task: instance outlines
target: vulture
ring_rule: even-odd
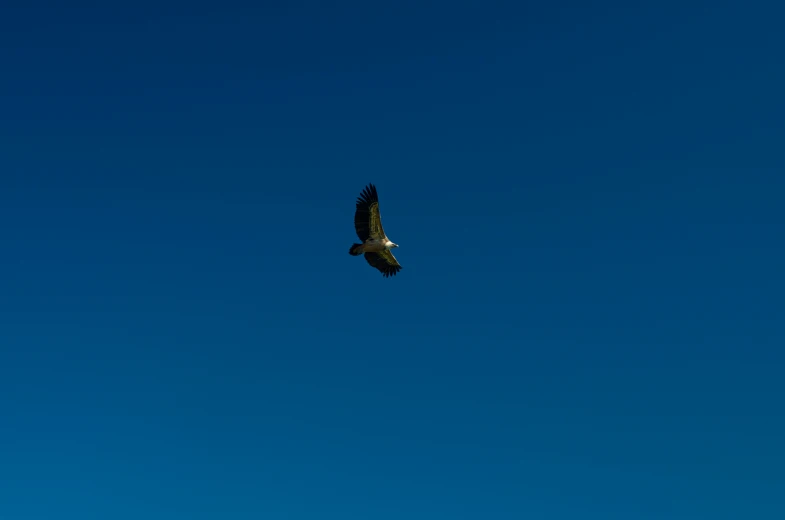
[[[397,274],[402,268],[390,250],[399,246],[389,240],[384,231],[381,220],[378,197],[376,187],[372,184],[368,184],[357,199],[354,219],[355,229],[358,237],[362,243],[354,243],[348,253],[353,256],[363,255],[368,264],[380,271],[385,278]]]

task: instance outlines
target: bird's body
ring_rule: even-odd
[[[377,191],[373,184],[369,184],[357,199],[355,215],[355,228],[358,238],[363,242],[359,244],[353,244],[349,251],[349,255],[356,256],[363,255],[369,264],[380,271],[386,277],[394,275],[401,270],[401,266],[392,254],[391,249],[399,247],[389,239],[382,228]]]
[[[362,244],[360,246],[357,251],[358,253],[375,252],[379,252],[392,249],[395,244],[388,240],[382,240],[368,239]]]

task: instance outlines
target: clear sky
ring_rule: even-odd
[[[0,469],[0,518],[7,520],[334,519],[338,520],[531,519],[576,520],[785,518],[785,210],[785,9],[777,2],[508,2],[326,2],[182,2],[4,4],[0,12]],[[346,252],[354,240],[354,200],[369,181],[378,186],[384,223],[404,270],[390,280]]]

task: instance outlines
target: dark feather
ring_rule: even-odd
[[[364,253],[364,256],[368,264],[380,271],[384,277],[395,276],[402,268],[397,262],[392,254],[388,252],[382,253]]]
[[[378,197],[376,187],[372,184],[370,184],[362,190],[360,197],[357,198],[355,215],[354,219],[356,232],[359,239],[364,242],[370,237],[370,210],[369,208],[372,203],[378,203]]]

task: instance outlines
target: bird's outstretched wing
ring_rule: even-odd
[[[382,273],[384,277],[395,276],[402,268],[395,257],[388,249],[377,253],[364,253],[364,256],[367,262]]]
[[[364,242],[369,238],[380,240],[386,237],[383,229],[380,215],[378,197],[376,188],[372,183],[364,188],[356,203],[356,210],[354,219],[356,232],[359,239]]]

